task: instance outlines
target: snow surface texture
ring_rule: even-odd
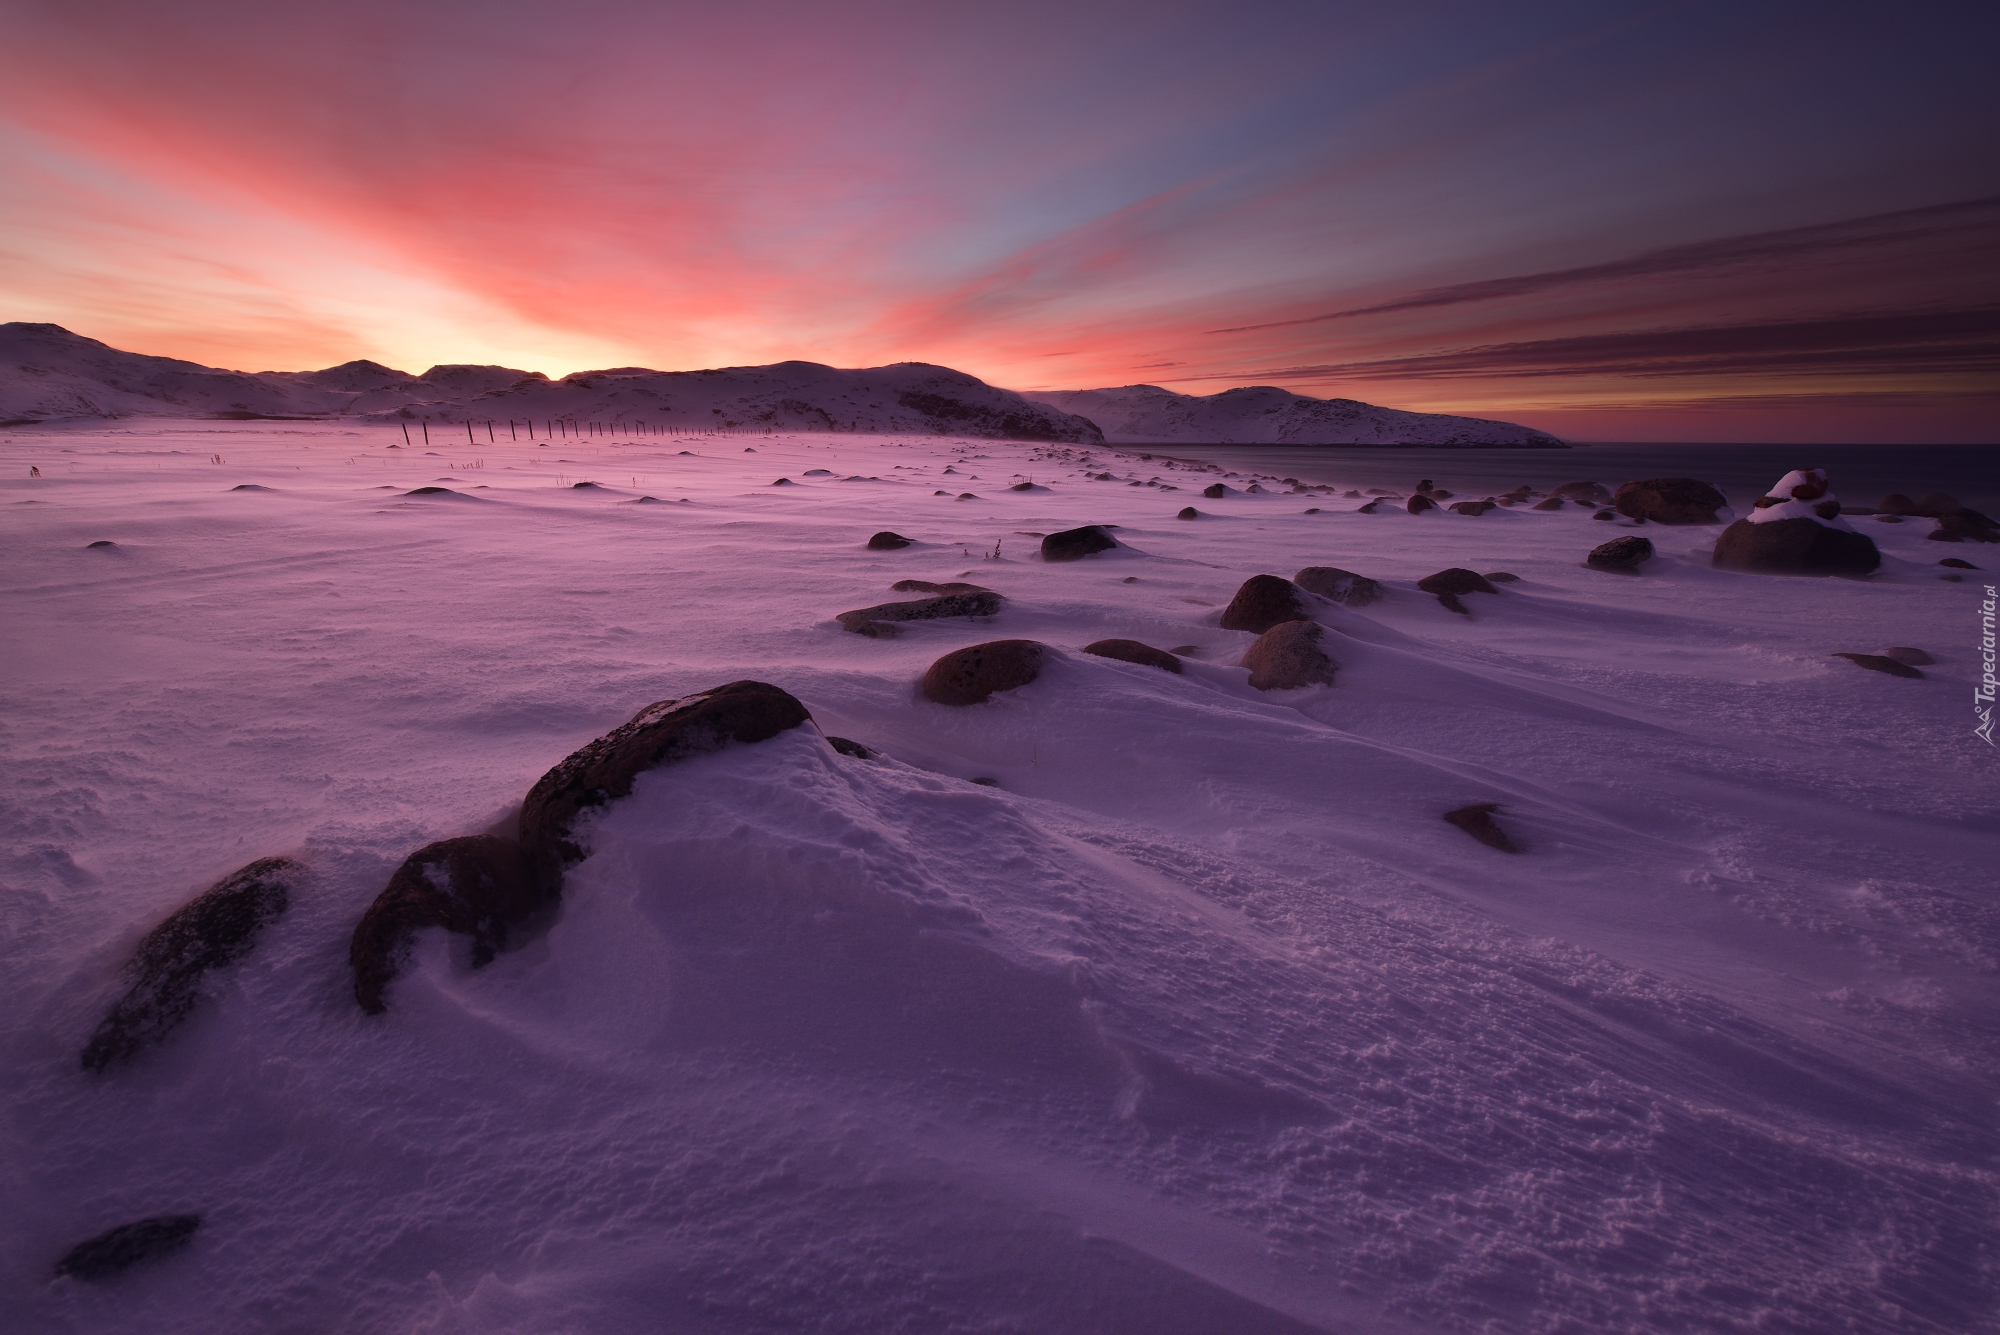
[[[699,437],[388,450],[384,427],[209,423],[0,433],[5,642],[0,1064],[8,1172],[0,1221],[0,1311],[18,1332],[601,1332],[1990,1331],[2000,928],[1992,753],[1970,733],[1980,581],[1942,582],[1923,523],[1873,527],[1885,566],[1869,580],[1771,578],[1709,569],[1714,528],[1645,528],[1660,553],[1635,579],[1582,566],[1607,529],[1583,510],[1411,514],[1278,490],[1187,503],[1215,474],[1101,450],[854,436]],[[548,766],[650,702],[749,676],[792,691],[817,724],[654,772],[591,822],[556,919],[477,972],[458,941],[425,933],[380,1018],[355,1006],[345,954],[354,922],[411,850],[501,823]],[[97,1076],[77,1060],[143,933],[220,876],[271,854],[303,862],[290,905],[165,1043]],[[1315,604],[1341,672],[1334,686],[1260,694],[1235,664],[1253,637],[1216,621],[1245,577],[1331,564],[1383,581],[1387,597],[1360,610]],[[1039,680],[966,709],[921,700],[924,667],[954,647],[1017,636],[1052,646]],[[832,618],[907,579],[978,582],[1008,599],[991,620],[910,622],[891,640],[844,633]],[[189,1246],[95,1284],[51,1275],[69,1246],[129,1220],[200,1214]],[[1455,615],[1413,584],[1451,565],[1520,576]],[[1042,564],[1036,535],[1101,521],[1123,545],[1076,563]],[[1867,672],[1827,655],[1900,644],[1934,655],[1921,681]],[[1107,636],[1181,651],[1185,675],[1080,653]],[[1487,801],[1520,854],[1489,849],[1441,816]],[[837,755],[821,733],[862,741],[879,759]],[[916,540],[896,552],[863,547],[886,527]]]
[[[1557,437],[1525,426],[1493,420],[1383,408],[1348,399],[1315,399],[1270,386],[1238,387],[1208,396],[1186,395],[1148,384],[1117,388],[1029,393],[1026,397],[1094,421],[1111,443],[1332,444],[1398,444],[1523,446],[1563,444]]]

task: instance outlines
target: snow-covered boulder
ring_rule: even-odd
[[[1880,566],[1880,554],[1874,542],[1840,519],[1840,501],[1831,493],[1825,472],[1817,468],[1789,472],[1764,496],[1755,501],[1752,514],[1731,524],[1718,538],[1712,556],[1713,567],[1765,573],[1812,575],[1866,575]]]

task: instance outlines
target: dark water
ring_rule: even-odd
[[[1825,467],[1834,493],[1850,505],[1873,507],[1889,491],[1914,497],[1940,490],[1975,508],[2000,518],[2000,446],[1658,444],[1585,445],[1563,450],[1346,447],[1270,445],[1219,445],[1121,446],[1119,452],[1206,460],[1227,468],[1359,488],[1384,487],[1406,492],[1425,477],[1462,497],[1477,498],[1526,483],[1538,490],[1569,481],[1594,480],[1613,488],[1626,480],[1689,475],[1717,485],[1740,511],[1793,468]]]

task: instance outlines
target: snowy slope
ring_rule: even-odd
[[[1497,445],[1558,445],[1562,442],[1544,432],[1508,422],[1383,408],[1347,399],[1315,399],[1270,386],[1241,387],[1206,396],[1184,395],[1151,384],[1116,388],[1031,393],[1027,397],[1093,420],[1113,443],[1223,443]]]
[[[1867,581],[1779,579],[1709,569],[1714,528],[1645,528],[1660,554],[1638,578],[1586,569],[1582,554],[1625,528],[1578,509],[1413,515],[1280,490],[1199,497],[1214,472],[1095,449],[853,435],[662,436],[403,448],[392,425],[200,422],[0,431],[1,825],[9,835],[0,952],[0,1120],[10,1172],[0,1215],[0,1308],[21,1332],[1166,1332],[1973,1331],[1992,1328],[2000,1040],[1992,753],[1971,734],[1979,580],[1942,582],[1927,522],[1873,525],[1886,565]],[[779,684],[812,710],[812,725],[656,772],[591,822],[559,915],[483,970],[433,932],[378,1018],[354,1005],[345,950],[357,917],[413,848],[501,823],[546,768],[648,703],[746,677]],[[310,869],[291,909],[165,1044],[98,1076],[76,1062],[142,932],[232,867],[284,852]],[[1235,664],[1252,637],[1217,624],[1241,580],[1311,564],[1349,567],[1388,586],[1380,604],[1318,609],[1343,670],[1334,686],[1263,694]],[[914,684],[950,648],[1016,635],[1052,646],[1042,678],[979,707],[931,705]],[[206,1218],[190,1249],[98,1285],[48,1275],[67,1245],[126,1219],[189,1210]],[[892,640],[846,634],[832,618],[910,579],[977,581],[1008,599],[991,620],[910,623]],[[1414,581],[1456,565],[1522,577],[1453,615]],[[1113,522],[1122,547],[1071,565],[1039,561],[1036,534]],[[1080,653],[1107,635],[1185,651],[1183,676]],[[1439,815],[1489,801],[1525,851],[1485,848]],[[1920,645],[1939,661],[1905,681],[1828,656]],[[899,552],[864,549],[881,527],[916,539]],[[878,759],[836,754],[825,734],[863,741]]]

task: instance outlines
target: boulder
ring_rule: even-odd
[[[986,702],[995,692],[1016,689],[1037,679],[1045,657],[1045,646],[1032,640],[1012,639],[973,645],[945,655],[932,664],[922,680],[922,691],[927,699],[943,705],[964,706]]]
[[[1929,540],[1952,542],[1970,541],[1981,542],[2000,542],[2000,527],[1982,513],[1967,508],[1939,515],[1937,528],[1926,536]]]
[[[1533,511],[1553,511],[1562,509],[1564,505],[1564,499],[1559,496],[1551,495],[1532,506]]]
[[[1638,567],[1655,556],[1653,544],[1646,538],[1627,536],[1609,541],[1594,548],[1586,559],[1586,564],[1591,568],[1622,573],[1637,573]]]
[[[572,826],[581,813],[627,795],[637,774],[738,743],[756,743],[811,720],[810,714],[799,701],[777,686],[746,679],[681,698],[662,700],[639,711],[629,722],[577,750],[537,781],[524,801],[519,824],[521,842],[545,897],[559,896],[563,867],[585,856],[573,837]]]
[[[875,638],[889,638],[898,633],[895,622],[957,617],[980,617],[997,615],[1003,601],[1002,596],[992,591],[980,590],[975,592],[949,594],[930,598],[882,604],[840,613],[836,618],[845,630]]]
[[[1158,668],[1177,674],[1183,673],[1180,659],[1171,653],[1154,648],[1134,640],[1113,638],[1097,641],[1085,646],[1083,653]]]
[[[1615,510],[1607,508],[1594,513],[1591,518],[1597,521],[1615,521],[1619,516]]]
[[[1914,647],[1902,646],[1887,648],[1882,651],[1882,656],[1908,666],[1916,667],[1934,664],[1936,660],[1929,653]]]
[[[1552,495],[1564,497],[1577,502],[1595,506],[1611,502],[1613,498],[1612,493],[1601,484],[1593,481],[1578,481],[1562,484],[1550,490]]]
[[[202,1224],[202,1216],[194,1214],[154,1216],[118,1226],[73,1246],[55,1265],[54,1274],[91,1282],[103,1279],[141,1262],[166,1255],[187,1247]]]
[[[1178,513],[1177,518],[1183,520],[1194,520],[1200,517],[1199,513],[1195,507],[1189,506],[1181,509]]]
[[[1904,678],[1921,679],[1924,675],[1916,668],[1888,655],[1881,655],[1841,652],[1830,655],[1851,662],[1860,667],[1873,671]]]
[[[1492,813],[1498,809],[1498,804],[1483,803],[1466,806],[1443,814],[1444,819],[1486,845],[1507,853],[1519,853],[1519,849],[1493,819]]]
[[[421,928],[437,927],[472,938],[472,966],[481,967],[505,946],[509,930],[529,917],[546,902],[520,845],[514,840],[488,834],[450,839],[425,846],[406,858],[357,925],[350,942],[350,962],[354,975],[354,996],[366,1014],[379,1014],[386,1010],[385,991],[399,969],[411,940]]]
[[[1449,507],[1452,511],[1460,514],[1476,517],[1498,506],[1494,501],[1480,500],[1482,501],[1460,501],[1452,503]]]
[[[1497,595],[1498,591],[1487,578],[1471,570],[1463,568],[1448,568],[1418,580],[1417,587],[1422,591],[1438,595],[1460,595],[1473,592],[1481,592]]]
[[[87,544],[87,549],[111,549],[117,546],[116,542],[111,540],[97,540]]]
[[[1880,566],[1880,554],[1873,541],[1864,535],[1844,529],[1830,527],[1810,518],[1781,519],[1774,522],[1758,522],[1745,518],[1732,523],[1717,537],[1711,564],[1716,568],[1762,573],[1805,575],[1866,575]]]
[[[912,540],[894,532],[885,530],[873,534],[868,540],[866,546],[868,550],[896,550],[912,545]]]
[[[1406,503],[1406,508],[1409,513],[1416,514],[1440,508],[1429,494],[1419,493],[1409,497]]]
[[[1615,509],[1628,517],[1667,524],[1710,524],[1719,522],[1716,512],[1727,504],[1724,494],[1708,483],[1690,478],[1655,478],[1624,483],[1612,498]]]
[[[1974,570],[1981,569],[1967,561],[1957,558],[1943,558],[1938,562],[1939,566],[1961,569]]]
[[[890,586],[893,592],[921,592],[941,595],[983,593],[991,591],[981,586],[960,582],[948,582],[940,583],[914,579],[904,579],[896,582]]]
[[[1339,665],[1322,647],[1323,628],[1312,621],[1294,620],[1266,629],[1246,651],[1239,665],[1250,669],[1249,685],[1260,690],[1294,689],[1317,684],[1333,684]]]
[[[1880,514],[1895,516],[1908,515],[1916,513],[1916,504],[1909,496],[1899,493],[1891,493],[1884,496],[1876,508]]]
[[[825,740],[837,753],[853,758],[866,760],[875,758],[879,754],[863,744],[846,738],[828,735]]]
[[[288,908],[291,885],[303,871],[297,863],[281,857],[256,860],[226,877],[169,916],[142,939],[125,969],[132,985],[101,1022],[80,1055],[83,1068],[97,1071],[161,1040],[190,1013],[197,1001],[204,974],[248,956],[266,926]]]
[[[1345,606],[1363,606],[1380,600],[1385,594],[1380,582],[1343,569],[1331,567],[1306,567],[1295,573],[1292,582],[1307,591]]]
[[[1041,554],[1044,561],[1058,562],[1078,560],[1093,554],[1115,548],[1117,543],[1103,526],[1088,525],[1074,529],[1050,534],[1042,539]]]
[[[1279,623],[1311,619],[1311,611],[1301,594],[1300,588],[1291,582],[1272,575],[1256,575],[1243,583],[1222,614],[1220,624],[1223,628],[1261,634]]]
[[[1208,499],[1219,499],[1225,496],[1227,489],[1223,484],[1218,482],[1205,487],[1202,494]]]

